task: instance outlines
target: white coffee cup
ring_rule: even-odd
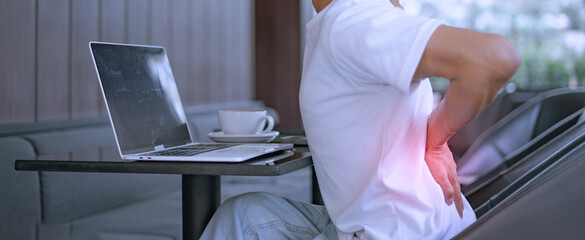
[[[218,112],[218,117],[221,129],[225,134],[257,134],[266,133],[272,130],[274,126],[274,119],[268,115],[266,110],[222,110]]]

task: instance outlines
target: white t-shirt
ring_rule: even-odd
[[[474,221],[475,216],[469,204],[465,201],[464,219],[460,219],[454,204],[446,206],[441,189],[432,177],[424,160],[427,119],[432,110],[433,99],[431,86],[428,79],[412,83],[413,76],[429,38],[441,23],[430,19],[405,15],[403,10],[396,8],[387,0],[334,0],[307,24],[307,38],[300,95],[301,112],[321,191],[327,210],[338,229],[339,239],[351,239],[355,236],[361,239],[447,239],[455,235]]]

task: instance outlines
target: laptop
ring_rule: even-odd
[[[164,48],[159,46],[154,46],[96,42],[91,41],[89,45],[94,63],[120,154],[123,160],[218,162],[241,162],[263,155],[292,148],[293,144],[259,143],[234,144],[228,143],[193,142],[187,120],[171,68],[167,54]]]

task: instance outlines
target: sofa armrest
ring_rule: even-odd
[[[39,178],[37,172],[25,172],[15,171],[14,166],[15,159],[26,159],[35,157],[35,152],[31,143],[22,137],[0,137],[0,239],[36,239],[36,225],[40,219],[40,209]]]
[[[180,189],[180,176],[171,175],[103,173],[49,172],[40,172],[38,182],[40,182],[40,199],[36,204],[41,206],[41,220],[44,225],[54,225],[63,224],[92,215],[97,214],[138,202],[175,190]],[[80,125],[77,121],[70,121],[72,127],[66,128],[68,122],[64,122],[58,127],[50,127],[41,131],[32,132],[23,136],[32,143],[37,154],[42,159],[52,158],[57,159],[78,159],[100,161],[112,161],[121,160],[119,154],[112,129],[108,122],[93,124]]]

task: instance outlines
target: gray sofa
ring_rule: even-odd
[[[14,159],[29,159],[41,156],[45,159],[79,158],[99,160],[120,159],[108,118],[101,118],[61,122],[39,123],[0,126],[0,240],[55,239],[181,239],[181,186],[180,175],[170,175],[99,173],[39,172],[14,171]],[[220,109],[237,109],[264,108],[263,103],[258,101],[248,101],[191,107],[186,109],[194,139],[208,141],[206,133],[219,128],[215,112]],[[67,153],[76,150],[75,154]]]

